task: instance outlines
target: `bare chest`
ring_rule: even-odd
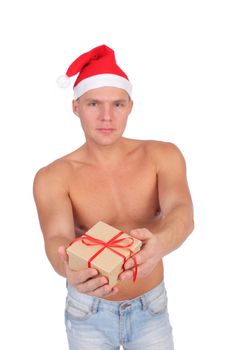
[[[75,224],[84,227],[86,230],[100,220],[108,223],[118,228],[126,231],[136,227],[141,227],[152,218],[159,209],[159,205],[157,189],[156,175],[155,170],[152,165],[146,165],[142,163],[132,164],[116,170],[103,170],[85,167],[74,173],[70,188],[70,196],[73,208]]]

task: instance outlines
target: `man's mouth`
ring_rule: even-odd
[[[102,128],[97,128],[97,130],[103,133],[110,133],[114,131],[114,128],[108,128],[100,127]]]

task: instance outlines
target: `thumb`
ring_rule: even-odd
[[[66,247],[64,246],[59,246],[58,251],[58,252],[61,257],[63,261],[68,263],[68,256],[66,251]]]
[[[143,241],[143,240],[147,240],[151,238],[153,234],[147,229],[145,228],[138,228],[140,229],[135,229],[130,231],[130,235],[133,237]]]

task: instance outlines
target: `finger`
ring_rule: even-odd
[[[109,292],[108,296],[117,294],[119,292],[119,288],[115,286],[113,287],[112,288],[112,289],[110,293]]]
[[[148,274],[152,271],[152,268],[153,266],[150,259],[149,260],[139,266],[138,265],[137,272],[137,278],[145,277]],[[119,277],[120,280],[129,280],[133,278],[135,270],[134,269],[130,269],[121,273]]]
[[[136,254],[135,253],[134,258],[130,257],[126,262],[124,265],[124,269],[126,270],[131,269],[137,265],[139,265],[143,263],[150,257],[146,249],[144,248]]]
[[[76,287],[77,290],[82,293],[90,293],[101,287],[108,284],[108,281],[106,277],[102,276],[99,277],[93,278],[92,278],[88,280],[83,283],[79,283]]]
[[[117,287],[111,287],[111,286],[107,284],[108,285],[105,285],[101,287],[90,293],[88,294],[96,297],[101,297],[113,295],[117,294],[119,290]]]
[[[153,235],[148,229],[144,228],[141,228],[137,229],[131,230],[129,234],[131,235],[131,236],[143,241],[146,240],[150,239],[152,236]]]
[[[120,280],[128,280],[133,278],[133,274],[134,274],[133,270],[130,269],[130,270],[125,271],[120,274],[118,278]]]
[[[156,253],[155,252],[154,245],[151,244],[152,240],[148,240],[142,247],[140,251],[135,254],[134,253],[134,257],[130,257],[126,262],[124,265],[124,267],[126,270],[135,267],[136,263],[138,265],[140,265],[144,263],[149,259],[153,257]]]
[[[61,246],[58,248],[58,252],[61,257],[63,261],[68,263],[68,256],[66,252],[66,248],[65,246]]]
[[[152,261],[151,260],[150,258],[148,261],[143,264],[142,264],[138,267],[137,276],[138,278],[142,278],[147,276],[148,274],[152,272],[154,266]]]
[[[71,271],[70,275],[70,279],[74,280],[73,281],[73,284],[79,284],[87,282],[88,280],[93,278],[97,276],[98,275],[98,271],[95,269],[91,268],[87,268],[79,271],[69,270]]]

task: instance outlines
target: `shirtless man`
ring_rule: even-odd
[[[75,97],[73,101],[73,112],[79,118],[87,141],[80,148],[39,170],[34,180],[34,195],[42,231],[44,236],[46,253],[55,271],[67,279],[68,293],[66,308],[66,322],[69,345],[71,350],[99,349],[103,350],[118,349],[121,344],[126,349],[142,350],[147,349],[173,350],[173,344],[171,328],[166,307],[166,293],[163,281],[163,267],[162,258],[180,246],[193,229],[193,208],[186,177],[185,161],[180,151],[175,145],[166,142],[133,140],[122,137],[132,105],[130,84],[126,75],[122,76],[122,71],[115,71],[110,74],[103,74],[102,67],[108,66],[107,59],[113,60],[114,52],[106,46],[100,46],[81,56],[72,64],[67,72],[69,76],[80,73],[74,87]],[[87,268],[79,272],[69,269],[66,248],[69,242],[101,220],[143,241],[142,249],[137,254],[138,272],[136,282],[132,281],[134,262],[131,257],[125,265],[125,271],[120,274],[118,284],[111,289],[106,278],[99,275],[95,268]],[[92,76],[99,78],[101,74],[117,76],[128,81],[100,81],[97,85]],[[83,79],[89,82],[83,88]],[[91,73],[85,71],[91,67]]]

